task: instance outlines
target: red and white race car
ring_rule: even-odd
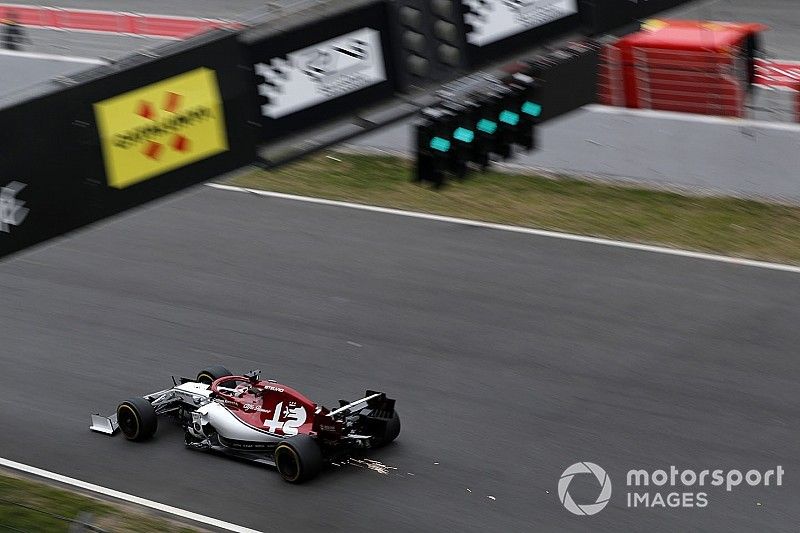
[[[185,429],[185,445],[191,449],[218,452],[256,462],[275,466],[285,481],[297,483],[313,478],[327,462],[344,459],[357,451],[383,446],[396,439],[400,431],[400,420],[394,408],[395,400],[387,398],[384,393],[368,390],[363,398],[350,402],[340,399],[338,408],[330,410],[313,402],[296,390],[271,380],[261,380],[258,370],[242,375],[234,375],[222,366],[212,366],[201,371],[194,380],[186,378],[173,379],[174,387],[121,402],[113,416],[92,415],[91,430],[110,435],[120,430],[128,440],[145,441],[156,433],[159,416],[170,416]]]

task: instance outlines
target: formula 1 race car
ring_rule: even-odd
[[[185,431],[185,445],[190,449],[216,452],[274,466],[285,481],[299,483],[313,478],[322,468],[325,463],[343,459],[358,451],[383,446],[396,439],[400,431],[400,420],[394,408],[395,400],[387,398],[385,393],[367,390],[365,397],[351,402],[339,399],[339,407],[331,410],[316,404],[295,390],[272,380],[261,380],[259,370],[236,376],[222,366],[212,366],[201,371],[194,380],[186,378],[173,379],[173,387],[122,402],[113,416],[92,415],[91,430],[110,435],[119,430],[131,441],[144,441],[155,435],[160,415],[172,417]]]

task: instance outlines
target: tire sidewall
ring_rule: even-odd
[[[117,413],[118,422],[120,417],[120,413],[126,411],[131,414],[136,423],[136,431],[132,436],[125,432],[125,429],[120,426],[126,439],[134,441],[138,439],[141,433],[142,421],[138,412],[129,402],[124,402],[118,406]]]
[[[293,447],[285,443],[281,443],[276,449],[274,459],[276,467],[279,473],[284,480],[290,483],[297,483],[303,478],[303,465],[297,452]],[[283,454],[289,454],[293,459],[298,473],[292,478],[287,477],[281,469],[280,467],[279,456]]]
[[[214,365],[205,368],[198,372],[196,379],[197,382],[205,383],[209,384],[220,378],[233,375],[227,368],[220,365]]]
[[[158,424],[158,419],[155,410],[150,402],[144,398],[133,398],[121,403],[117,408],[117,422],[126,439],[133,441],[143,441],[147,440],[153,436],[157,430]],[[135,433],[126,433],[122,424],[120,424],[120,414],[124,417],[132,417],[136,424],[136,429]]]
[[[201,383],[206,383],[206,380],[208,380],[208,384],[213,383],[215,380],[211,375],[204,371],[200,373],[199,373],[197,377],[197,381]]]
[[[309,480],[316,476],[321,470],[323,465],[323,459],[322,452],[316,440],[305,433],[289,438],[282,442],[276,447],[274,457],[275,465],[279,473],[284,480],[291,483],[301,483]],[[279,456],[285,453],[290,453],[297,468],[297,475],[291,478],[284,475],[280,468]]]

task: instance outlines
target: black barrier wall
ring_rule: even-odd
[[[598,68],[601,46],[593,41],[583,43],[572,43],[555,52],[540,57],[531,65],[541,73],[537,76],[541,84],[541,98],[542,112],[539,118],[540,123],[559,117],[596,101],[597,93]]]
[[[326,15],[323,19],[301,21],[291,26],[278,29],[268,25],[246,30],[241,37],[252,72],[250,82],[258,97],[254,103],[262,126],[260,137],[262,141],[272,141],[372,104],[391,98],[397,89],[397,78],[391,49],[388,5],[382,1],[374,1]]]
[[[235,34],[219,31],[181,43],[175,43],[153,51],[161,58],[134,57],[112,66],[96,68],[75,78],[75,85],[0,110],[4,127],[0,133],[0,212],[0,255],[6,254],[242,166],[255,160],[252,96],[241,70],[242,54]]]
[[[80,199],[85,196],[83,180],[75,170],[75,159],[81,156],[81,144],[86,143],[86,134],[66,118],[75,114],[70,90],[66,90],[0,110],[0,120],[3,124],[0,134],[0,219],[0,254],[4,255],[86,223],[91,219],[87,210],[81,207]]]

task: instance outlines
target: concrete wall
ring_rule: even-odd
[[[657,186],[670,186],[739,196],[772,198],[800,203],[800,124],[768,122],[590,106],[540,128],[540,149],[529,155],[519,155],[512,160],[515,164],[569,174],[595,176],[634,181]],[[356,141],[355,146],[369,147],[392,151],[411,152],[410,126],[401,124]]]

